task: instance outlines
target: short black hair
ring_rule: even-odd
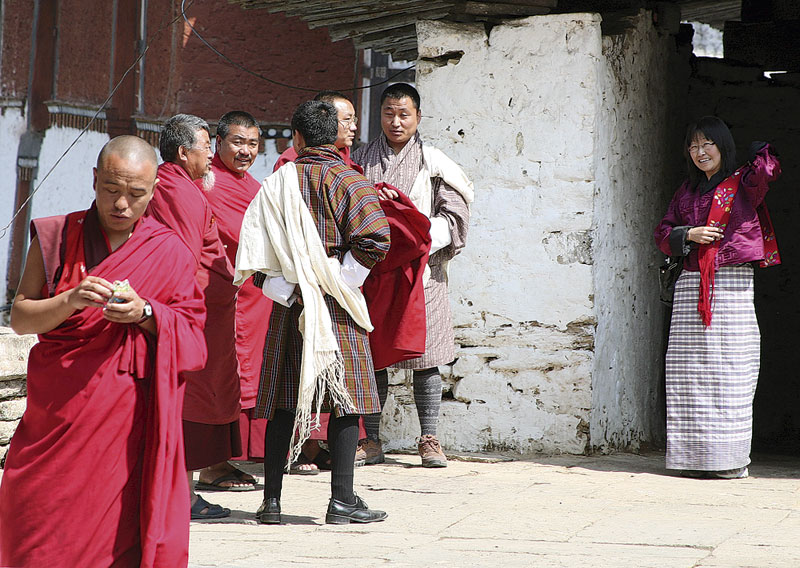
[[[217,135],[224,139],[227,137],[231,126],[241,126],[247,129],[254,127],[258,128],[259,136],[262,134],[261,128],[255,118],[250,114],[244,111],[239,110],[236,110],[225,113],[219,120],[217,130]]]
[[[332,104],[337,100],[344,100],[350,102],[350,99],[340,92],[332,90],[323,90],[316,94],[313,100],[326,102]]]
[[[292,131],[299,131],[308,147],[320,146],[334,143],[338,135],[338,114],[336,109],[331,103],[311,100],[305,102],[298,106],[293,115],[291,123]]]
[[[721,155],[721,171],[726,178],[736,170],[736,152],[734,139],[727,125],[719,118],[715,116],[706,116],[689,125],[686,132],[684,147],[684,151],[687,164],[688,175],[691,187],[696,188],[701,181],[707,179],[705,174],[695,165],[688,148],[699,138],[703,137],[715,144]]]
[[[395,83],[386,88],[381,95],[380,104],[382,106],[386,99],[401,99],[408,96],[412,101],[416,110],[420,110],[420,96],[417,90],[409,84],[405,83]]]
[[[160,134],[159,145],[159,149],[162,159],[167,162],[174,162],[177,158],[178,152],[178,148],[182,146],[188,149],[193,148],[197,142],[196,133],[201,129],[209,133],[209,127],[206,121],[196,116],[187,114],[178,114],[168,119],[163,125]]]

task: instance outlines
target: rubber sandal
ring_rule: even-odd
[[[292,463],[290,467],[290,474],[295,475],[319,475],[319,469],[317,464],[313,463],[305,454],[301,452],[297,460]],[[305,469],[301,469],[301,466],[314,466],[311,468]]]
[[[230,516],[231,512],[229,508],[224,508],[219,505],[210,503],[198,495],[198,498],[194,505],[191,506],[191,520],[217,519]],[[206,509],[205,513],[201,512]]]
[[[312,462],[318,466],[319,470],[331,470],[331,458],[330,453],[326,450],[320,447],[320,450],[314,458],[313,458]]]
[[[235,492],[252,491],[256,489],[256,484],[255,479],[251,480],[244,477],[249,475],[240,470],[236,469],[233,471],[217,478],[210,483],[207,483],[198,481],[195,485],[195,491],[224,491]],[[220,484],[227,481],[247,483],[249,485],[229,486],[223,486]]]

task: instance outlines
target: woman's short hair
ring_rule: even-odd
[[[713,116],[706,116],[689,125],[687,129],[684,146],[684,152],[687,163],[688,175],[691,187],[696,188],[698,184],[706,178],[705,174],[695,165],[688,148],[699,138],[705,138],[715,144],[721,155],[721,170],[726,178],[736,170],[736,152],[734,139],[728,127],[720,118]]]

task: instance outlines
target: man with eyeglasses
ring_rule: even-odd
[[[240,389],[235,340],[235,302],[237,287],[233,285],[233,269],[220,238],[216,218],[203,190],[194,183],[202,178],[204,188],[213,187],[212,155],[208,124],[202,119],[193,115],[179,114],[165,121],[160,135],[159,148],[163,162],[158,169],[158,183],[146,213],[176,232],[193,254],[197,264],[196,279],[203,291],[207,315],[204,333],[208,354],[207,366],[198,371],[183,373],[186,384],[183,413],[183,425],[186,460],[191,496],[191,519],[221,518],[230,515],[230,510],[208,502],[194,493],[191,472],[219,464],[242,453],[239,429]],[[253,477],[238,477],[237,485],[254,487]]]
[[[255,118],[245,111],[235,110],[226,113],[218,121],[214,158],[211,163],[213,186],[204,193],[214,214],[220,238],[231,265],[235,264],[240,229],[245,210],[262,185],[248,171],[257,158],[260,144],[261,130]],[[263,456],[265,420],[253,421],[251,415],[257,393],[264,345],[272,303],[249,279],[240,287],[236,300],[236,349],[239,366],[241,411],[239,421],[242,446],[242,459],[260,460]],[[255,489],[254,478],[224,461],[200,471],[196,489],[212,491],[246,491]]]
[[[323,90],[316,94],[313,100],[326,102],[332,105],[337,109],[338,129],[335,145],[347,165],[354,165],[349,156],[357,130],[358,120],[352,103],[345,95],[337,91]],[[297,158],[297,150],[291,146],[281,154],[274,167],[273,172],[288,162],[294,162]]]

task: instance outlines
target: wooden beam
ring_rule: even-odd
[[[464,11],[466,14],[480,16],[526,16],[548,14],[551,10],[550,8],[536,5],[526,5],[505,3],[496,3],[469,1],[464,4]]]
[[[303,17],[304,21],[308,22],[310,28],[313,29],[319,27],[349,23],[363,22],[377,19],[386,16],[404,14],[423,8],[429,10],[436,9],[449,10],[451,2],[421,1],[412,3],[408,6],[403,5],[402,8],[391,9],[376,13],[372,10],[366,9],[357,10],[355,9],[342,16],[341,10],[334,10],[325,14],[316,14]]]
[[[357,24],[352,24],[344,23],[340,25],[331,26],[329,30],[331,39],[335,41],[359,35],[371,34],[408,26],[414,26],[415,22],[420,19],[439,19],[447,15],[450,12],[446,9],[440,9],[425,11],[418,11],[414,13],[384,17]]]

